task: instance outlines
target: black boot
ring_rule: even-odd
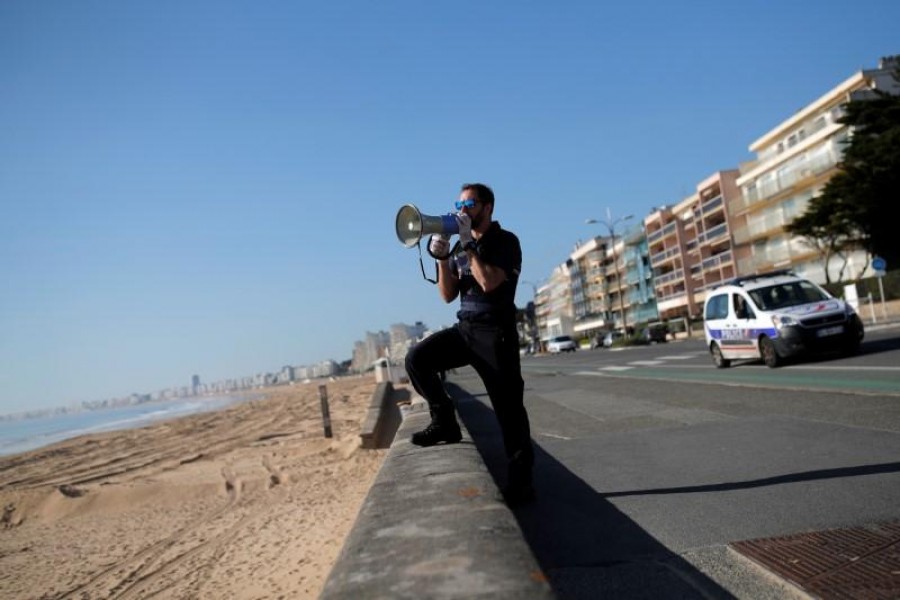
[[[416,445],[423,447],[427,447],[435,445],[439,443],[457,443],[461,441],[462,437],[461,431],[455,417],[452,406],[448,409],[432,410],[432,421],[426,428],[421,431],[414,433],[411,437],[411,442]]]

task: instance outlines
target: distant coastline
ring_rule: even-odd
[[[22,420],[81,414],[87,412],[94,412],[133,406],[162,404],[180,401],[196,401],[213,400],[225,397],[240,397],[250,394],[260,396],[265,395],[265,391],[260,389],[252,390],[236,390],[232,392],[168,398],[160,398],[134,395],[120,399],[80,403],[71,405],[0,414],[0,422],[18,421]]]
[[[194,414],[219,410],[247,401],[264,397],[266,392],[258,390],[218,395],[191,396],[185,398],[167,399],[92,408],[80,406],[31,411],[4,416],[0,421],[0,456],[25,452],[82,435],[99,432],[131,429],[166,420]]]

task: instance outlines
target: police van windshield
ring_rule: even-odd
[[[830,299],[823,291],[808,281],[795,281],[757,289],[749,292],[755,304],[760,308],[767,311]]]

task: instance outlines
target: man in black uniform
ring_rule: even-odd
[[[413,386],[428,402],[431,414],[431,425],[412,435],[412,443],[421,446],[460,442],[461,436],[452,401],[441,382],[440,372],[470,364],[482,379],[499,423],[508,460],[508,477],[503,496],[509,505],[523,504],[533,498],[532,478],[533,454],[528,417],[523,402],[524,385],[521,374],[518,337],[515,321],[515,293],[521,266],[522,255],[518,238],[493,220],[494,194],[487,185],[463,184],[458,203],[459,241],[450,252],[449,235],[432,235],[428,250],[438,261],[438,286],[441,297],[449,303],[459,296],[461,301],[457,325],[431,335],[411,349],[406,358],[406,371]]]

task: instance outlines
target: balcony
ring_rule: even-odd
[[[727,234],[727,223],[724,222],[716,226],[699,235],[697,239],[699,243],[705,243]]]
[[[661,294],[657,295],[657,306],[660,311],[673,307],[679,304],[678,302],[674,302],[672,301],[682,300],[686,301],[687,292],[682,289],[665,294]]]
[[[648,234],[648,244],[651,244],[656,241],[659,240],[675,231],[677,225],[677,221],[673,221],[661,229]]]
[[[732,254],[730,250],[717,255],[709,257],[702,262],[702,269],[705,270],[720,266],[721,264],[731,262],[732,258]]]
[[[755,202],[771,198],[795,185],[800,181],[818,176],[836,166],[842,153],[832,145],[830,151],[819,153],[807,160],[800,160],[789,168],[779,171],[777,178],[758,183],[757,189],[744,193],[744,199],[748,206]]]
[[[639,284],[642,280],[646,280],[651,277],[651,273],[648,271],[644,271],[641,273],[634,271],[630,271],[625,275],[625,280],[626,284],[631,285],[635,285]]]
[[[680,248],[676,246],[665,251],[651,255],[650,260],[652,266],[657,266],[662,263],[666,261],[670,258],[676,256],[681,256]]]
[[[680,268],[658,276],[654,278],[654,284],[657,286],[661,286],[672,281],[679,280],[683,278],[683,269]]]
[[[791,258],[788,249],[780,249],[780,250],[761,253],[755,255],[738,261],[738,267],[737,269],[739,273],[752,273],[763,272],[778,268],[783,268],[789,264]]]
[[[785,216],[780,212],[767,213],[763,218],[750,220],[746,226],[736,229],[733,233],[734,240],[736,244],[740,244],[769,235],[773,233],[780,233],[786,224]]]
[[[705,215],[715,210],[723,205],[723,198],[720,194],[718,196],[704,203],[701,207],[701,214]]]

